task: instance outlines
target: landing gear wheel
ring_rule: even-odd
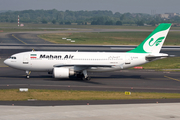
[[[86,77],[88,78],[82,77],[82,80],[85,81],[90,81],[91,77]]]
[[[86,81],[90,81],[91,79],[91,77],[87,77],[86,80]]]
[[[29,75],[27,75],[26,78],[29,79]]]

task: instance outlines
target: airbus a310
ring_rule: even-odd
[[[169,30],[171,26],[171,24],[167,23],[162,23],[138,46],[134,49],[127,52],[68,52],[56,51],[58,52],[50,51],[35,51],[23,52],[12,55],[12,56],[4,61],[6,65],[17,69],[26,71],[27,76],[25,77],[29,78],[29,75],[30,71],[43,72],[47,72],[52,73],[53,77],[56,78],[69,78],[69,76],[75,76],[79,77],[84,80],[90,80],[90,76],[89,78],[88,74],[89,71],[94,72],[115,71],[129,68],[135,66],[141,65],[160,58],[168,57],[168,54],[159,53],[168,33]]]

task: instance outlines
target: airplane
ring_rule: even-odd
[[[56,51],[58,52],[52,51],[35,51],[23,52],[15,54],[10,57],[4,61],[4,65],[5,64],[10,67],[17,69],[26,71],[26,78],[30,78],[29,77],[31,71],[40,72],[47,72],[51,74],[54,78],[58,78],[62,79],[64,78],[68,78],[71,76],[77,76],[75,77],[80,78],[83,80],[88,81],[90,80],[90,76],[88,76],[88,72],[99,72],[112,71],[116,71],[129,68],[140,65],[159,59],[169,57],[169,54],[159,53],[168,33],[169,30],[171,26],[171,23],[161,23],[140,45],[133,49],[129,51],[125,52],[77,52],[79,51],[70,52]]]

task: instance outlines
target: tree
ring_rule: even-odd
[[[16,22],[15,20],[12,20],[10,21],[11,23]]]
[[[138,21],[136,24],[139,26],[144,26],[144,22],[141,20],[142,21]]]
[[[96,22],[97,22],[97,25],[104,25],[106,20],[105,19],[107,18],[103,17],[99,17]]]
[[[120,16],[120,20],[123,21],[125,18],[126,17],[124,13],[123,15]]]
[[[65,23],[61,21],[61,22],[58,23],[61,25],[63,25]]]
[[[122,15],[118,12],[117,12],[113,15],[118,18]]]
[[[142,24],[145,20],[147,24],[149,24],[153,25],[164,22],[177,23],[177,24],[180,23],[180,18],[179,16],[175,16],[170,19],[164,19],[159,16],[155,15],[151,15],[143,13],[126,13],[122,14],[118,12],[114,13],[114,15],[112,11],[102,10],[86,11],[80,10],[82,11],[68,11],[70,10],[62,11],[58,11],[54,9],[52,10],[33,10],[13,11],[0,12],[0,22],[17,22],[17,18],[19,14],[20,18],[20,21],[24,23],[41,23],[46,24],[49,22],[53,23],[53,24],[57,24],[57,21],[60,25],[59,21],[64,21],[62,22],[69,21],[74,23],[83,24],[85,24],[85,22],[91,23],[93,25],[112,25],[112,23],[117,25],[121,25],[121,23],[131,25],[131,24],[144,25]],[[55,22],[56,19],[56,23]]]
[[[41,22],[44,24],[47,24],[47,22],[44,18]]]
[[[53,22],[51,23],[56,24],[56,20],[55,19],[51,21]]]
[[[110,21],[109,17],[105,16],[100,16],[102,17],[95,17],[91,18],[94,20],[91,22],[91,25],[103,25],[107,22],[108,25],[109,23],[107,21]]]
[[[150,25],[155,26],[156,24],[155,20],[152,20],[150,23]]]
[[[82,21],[77,21],[77,25],[83,25],[86,24]]]
[[[117,25],[122,25],[122,22],[121,21],[117,21],[116,24]]]
[[[106,21],[105,24],[106,25],[113,25],[113,21],[111,19],[110,21]]]
[[[96,21],[92,21],[91,24],[92,25],[97,25],[97,22]]]
[[[69,21],[65,22],[65,25],[71,25],[71,23],[72,22]]]

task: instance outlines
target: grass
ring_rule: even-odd
[[[84,44],[101,45],[138,45],[152,32],[103,32],[97,33],[93,32],[95,33],[66,33],[46,34],[42,34],[37,37],[39,37],[48,41],[59,44]],[[169,33],[164,44],[165,45],[180,45],[180,32],[169,32]],[[76,43],[72,43],[69,41],[61,39],[65,37],[76,41],[74,42]]]
[[[141,43],[150,33],[151,32],[105,32],[101,33],[83,33],[63,34],[48,34],[40,35],[38,36],[44,39],[55,43],[65,44],[95,44],[102,45],[100,44],[109,45],[137,45]],[[138,26],[134,25],[130,26],[122,25],[124,26],[108,25],[69,25],[49,24],[39,24],[25,23],[25,27],[17,27],[17,23],[1,23],[0,21],[0,31],[7,32],[11,32],[30,31],[60,31],[69,30],[69,29],[77,31],[80,29],[71,29],[72,28],[79,28],[84,30],[93,29],[136,29],[149,30],[153,30],[157,27],[153,26]],[[174,32],[170,32],[164,45],[180,45],[180,41],[179,38],[180,36],[179,31],[172,31]],[[77,41],[75,43],[71,43],[71,42],[61,40],[64,36],[68,37],[75,40]],[[180,30],[180,27],[171,27],[171,30]]]
[[[104,32],[100,33],[66,33],[60,34],[62,33],[56,34],[42,34],[37,37],[39,37],[46,40],[54,43],[63,44],[86,44],[103,45],[124,45],[135,44],[135,45],[141,42],[145,37],[143,36],[146,36],[150,33],[146,32],[142,33],[143,32]],[[63,37],[69,38],[76,41],[75,43],[72,43],[66,40],[62,40]]]
[[[147,64],[142,65],[144,69],[153,69],[157,70],[168,69],[180,69],[180,64],[179,60],[180,62],[180,57],[172,57],[168,58],[162,59],[147,63]]]
[[[0,90],[0,101],[25,101],[29,99],[44,100],[54,101],[57,100],[108,100],[133,99],[167,99],[180,98],[180,94],[178,93],[153,93],[135,92],[131,93],[131,95],[125,95],[125,92],[121,92],[103,91],[81,91],[69,90],[71,91],[65,90],[47,90],[31,89],[27,92],[19,92],[19,90],[15,89],[8,89],[4,90]]]

